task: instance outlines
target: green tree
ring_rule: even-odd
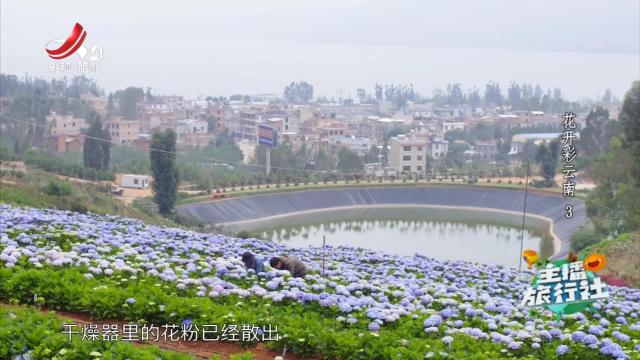
[[[535,160],[536,155],[537,151],[536,146],[533,140],[527,140],[524,144],[522,148],[522,158],[528,161],[532,161]]]
[[[110,164],[111,156],[111,151],[112,145],[110,133],[107,129],[103,129],[103,138],[105,141],[100,142],[100,147],[102,151],[102,170],[104,171],[108,169]]]
[[[207,132],[209,132],[210,133],[215,131],[217,126],[217,121],[215,117],[209,116],[207,119]]]
[[[631,173],[635,180],[637,188],[640,188],[640,81],[635,81],[630,89],[625,96],[619,117],[624,135],[624,141],[623,146],[631,152],[633,160],[631,166]]]
[[[94,119],[90,121],[90,126],[86,135],[83,147],[83,162],[85,167],[102,171],[108,169],[110,160],[111,138],[109,133],[103,126],[99,116],[96,115]]]
[[[619,116],[620,125],[623,131],[619,136],[615,136],[608,142],[608,151],[600,155],[593,165],[590,174],[597,186],[589,195],[587,199],[587,213],[593,225],[593,236],[600,239],[619,235],[624,232],[637,230],[640,225],[640,104],[640,81],[635,81],[626,95]]]
[[[367,152],[364,157],[364,162],[367,163],[376,163],[380,161],[379,157],[378,156],[380,152],[380,151],[376,145],[371,145],[371,146]]]
[[[43,193],[53,196],[67,196],[73,194],[73,187],[71,183],[67,181],[60,180],[54,177],[49,180],[47,184],[42,190]]]
[[[481,101],[481,97],[479,91],[475,86],[473,89],[469,91],[469,93],[467,97],[469,105],[474,109],[480,107]]]
[[[619,133],[619,125],[617,121],[609,119],[609,111],[601,107],[597,107],[591,111],[590,111],[586,118],[586,127],[580,132],[579,147],[581,153],[588,157],[601,154],[608,150],[611,138]]]
[[[503,102],[503,96],[501,92],[500,85],[494,82],[490,82],[486,84],[485,91],[485,104],[489,105],[491,104],[501,106]]]
[[[444,164],[446,164],[445,168],[449,168],[454,167],[461,168],[464,163],[464,152],[469,149],[469,145],[465,143],[451,142],[448,147],[448,151],[444,158]]]
[[[611,140],[610,150],[601,156],[592,167],[591,175],[597,186],[589,195],[587,201],[587,213],[594,225],[596,232],[605,236],[610,235],[617,235],[622,232],[637,229],[640,224],[640,187],[637,186],[628,166],[634,162],[632,152],[624,148],[622,139],[616,137]]]
[[[120,115],[127,119],[136,119],[137,111],[137,104],[145,99],[145,91],[141,88],[133,87],[129,87],[124,90],[117,90],[114,96],[119,100],[119,107]]]
[[[288,102],[296,104],[300,104],[309,103],[313,98],[313,94],[314,90],[313,85],[303,81],[297,83],[293,82],[285,88],[283,94],[285,98]]]
[[[114,113],[115,109],[114,101],[112,92],[108,96],[108,102],[106,108],[107,116],[108,118]]]
[[[559,141],[555,140],[550,142],[548,146],[542,143],[538,148],[535,159],[537,163],[541,164],[540,170],[545,182],[545,186],[550,187],[554,185],[555,183],[554,179],[556,172],[560,147]]]
[[[337,167],[340,172],[347,173],[359,173],[363,171],[364,167],[363,161],[358,155],[358,154],[344,147],[342,147],[338,153],[338,162]]]
[[[520,87],[517,83],[513,82],[511,82],[509,87],[507,91],[509,101],[513,109],[521,109],[522,107],[522,92]]]
[[[330,154],[328,154],[322,149],[320,149],[314,158],[314,168],[318,170],[322,170],[326,171],[331,170],[333,169],[334,161]]]
[[[154,195],[154,200],[158,206],[158,209],[161,214],[171,214],[174,208],[177,196],[177,189],[179,181],[179,175],[176,164],[176,134],[173,129],[168,129],[163,132],[157,132],[153,134],[150,146],[150,152],[151,168],[154,179],[153,183]]]
[[[450,83],[447,87],[447,104],[456,106],[458,105],[462,105],[464,102],[464,97],[461,84],[457,83],[452,85]]]

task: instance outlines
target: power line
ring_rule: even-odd
[[[526,208],[528,191],[529,175],[529,161],[527,161],[526,166],[526,174],[525,189],[524,196],[523,213],[522,218],[521,239],[519,259],[519,266],[518,270],[521,271],[522,265],[523,255],[522,257],[525,230]]]
[[[199,155],[187,154],[183,152],[173,151],[169,151],[161,149],[151,148],[150,146],[149,151],[159,152],[163,153],[179,155],[184,157],[210,161],[244,166],[250,167],[265,168],[265,165],[253,164],[243,164],[245,163],[231,161],[204,156]],[[47,127],[39,124],[35,124],[30,122],[25,121],[1,116],[2,119],[46,129]],[[98,141],[106,142],[117,145],[123,145],[115,141],[106,139],[98,137],[91,136],[83,134],[84,137]],[[293,168],[277,167],[271,167],[275,169],[288,170],[303,171],[314,172],[323,172],[320,170],[298,169]]]
[[[264,169],[267,165],[252,164],[248,164],[220,159],[204,156],[191,154],[187,154],[183,152],[163,150],[149,147],[149,151],[172,154],[189,158],[204,160],[208,162],[228,164]],[[464,170],[455,170],[435,173],[431,176],[456,175],[456,176],[463,175],[487,172],[518,167],[515,165],[503,165],[505,166],[496,167],[492,169]],[[347,175],[364,175],[364,172],[355,172],[351,173],[347,172],[321,170],[289,168],[285,167],[277,167],[271,166],[271,169],[273,169],[311,173],[325,174],[329,173]],[[4,116],[0,116],[2,119],[31,126],[47,129],[46,126],[26,121]],[[117,145],[123,145],[115,141],[83,134],[84,137],[98,141],[106,142]]]

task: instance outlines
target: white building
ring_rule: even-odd
[[[433,159],[438,159],[445,156],[448,152],[448,147],[450,141],[442,139],[439,138],[433,137],[429,139],[427,144],[429,156]]]
[[[330,137],[328,141],[330,144],[343,146],[356,153],[362,157],[366,155],[370,148],[370,142],[369,138],[358,137],[351,135],[352,136]]]
[[[187,134],[196,134],[207,133],[208,125],[207,120],[188,119],[184,119],[186,120],[181,120],[176,123],[176,134],[179,136]]]
[[[258,125],[264,122],[263,111],[264,110],[252,107],[252,108],[235,111],[232,118],[231,129],[237,139],[240,140],[244,139],[256,143],[258,142]]]
[[[149,187],[150,183],[150,179],[148,175],[126,174],[122,176],[121,187],[132,188],[145,189]]]
[[[561,138],[562,133],[528,133],[526,134],[517,134],[513,135],[509,155],[514,155],[522,152],[523,146],[529,141],[533,142],[533,144],[538,145],[542,143],[547,143]],[[580,134],[576,132],[575,134],[578,139]]]
[[[427,143],[425,137],[398,135],[399,136],[390,138],[389,143],[390,148],[389,155],[389,163],[392,168],[400,173],[411,174],[419,174],[424,175],[426,170]]]
[[[441,132],[444,136],[448,131],[459,130],[463,131],[465,127],[465,122],[463,121],[442,121],[442,132]]]

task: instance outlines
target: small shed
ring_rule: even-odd
[[[122,176],[121,187],[132,188],[145,189],[149,187],[150,183],[150,179],[148,175],[126,174]]]

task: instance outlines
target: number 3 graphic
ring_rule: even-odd
[[[573,217],[573,209],[572,205],[567,205],[565,208],[566,212],[565,213],[565,217],[569,219]]]

